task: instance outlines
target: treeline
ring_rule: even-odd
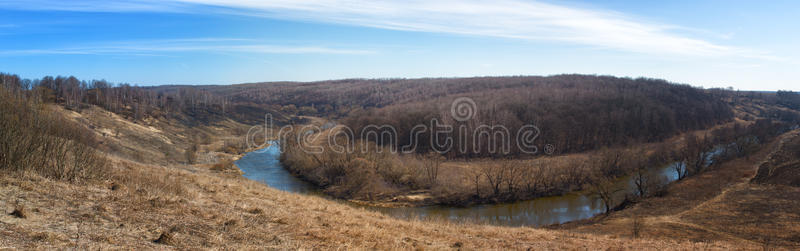
[[[24,93],[28,93],[33,102],[62,104],[66,108],[75,110],[84,108],[88,105],[95,105],[134,120],[139,120],[148,117],[160,118],[181,113],[203,113],[221,115],[225,113],[230,104],[228,100],[199,89],[191,87],[178,88],[174,93],[159,92],[140,87],[127,84],[116,84],[103,80],[80,80],[72,76],[67,77],[61,76],[54,77],[46,76],[40,79],[23,79],[16,75],[0,73],[0,80],[5,89],[18,97]]]
[[[605,147],[621,146],[639,142],[657,142],[686,131],[702,129],[731,120],[734,116],[730,106],[719,97],[701,89],[669,83],[661,80],[586,76],[580,75],[565,75],[544,78],[489,78],[480,86],[480,81],[473,80],[464,85],[472,86],[463,90],[480,89],[480,91],[456,93],[416,102],[394,104],[382,108],[362,109],[351,112],[343,121],[358,134],[370,125],[390,125],[396,129],[398,135],[392,139],[385,137],[375,139],[379,144],[396,146],[417,145],[417,152],[429,152],[432,148],[429,131],[421,134],[417,143],[411,134],[415,125],[431,125],[431,118],[453,127],[455,132],[443,136],[453,139],[452,150],[445,154],[448,158],[498,157],[510,155],[515,156],[525,152],[516,143],[521,135],[516,135],[526,124],[538,127],[536,141],[539,148],[547,144],[555,146],[556,153],[580,152]],[[470,97],[475,103],[474,116],[465,121],[454,120],[451,113],[451,104],[457,97]],[[500,125],[508,129],[506,134],[491,131],[486,135],[487,127]],[[511,147],[508,152],[496,151],[499,143],[507,143]],[[462,127],[466,129],[466,134],[455,131]],[[421,93],[435,93],[436,87],[429,92],[423,89]]]
[[[790,91],[778,91],[776,95],[777,99],[777,103],[785,106],[791,109],[798,110],[800,110],[800,94]]]
[[[267,106],[244,101],[239,101],[207,91],[201,86],[177,86],[141,87],[123,83],[116,84],[103,80],[80,80],[72,76],[67,77],[61,76],[54,77],[48,76],[38,79],[23,79],[17,75],[0,73],[1,84],[14,95],[18,96],[28,92],[32,102],[60,104],[68,109],[79,110],[91,105],[95,105],[134,121],[138,121],[148,118],[165,118],[174,119],[188,126],[199,124],[205,124],[226,119],[231,119],[246,124],[255,124],[264,123],[264,115],[270,113],[278,124],[284,124],[291,119],[280,111],[280,106]]]

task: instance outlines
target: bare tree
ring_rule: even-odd
[[[483,175],[483,173],[478,169],[471,169],[472,171],[470,177],[473,183],[475,190],[475,196],[476,198],[480,198],[480,191],[481,179]]]
[[[607,149],[600,151],[599,156],[596,157],[598,162],[598,169],[601,173],[602,176],[615,176],[623,173],[623,152],[620,150],[616,150]]]
[[[599,197],[604,205],[606,215],[608,213],[609,213],[614,202],[614,195],[621,190],[615,187],[613,182],[614,181],[604,176],[599,177],[595,179],[592,183],[592,189],[594,193]]]
[[[508,196],[515,196],[515,187],[517,186],[517,182],[522,179],[520,176],[523,170],[519,162],[515,162],[507,159],[503,160],[501,165],[502,169],[505,173],[505,178],[504,180],[506,185]]]
[[[423,169],[425,177],[430,187],[432,187],[436,184],[439,172],[440,166],[444,158],[440,155],[435,153],[430,153],[424,157],[423,164]]]
[[[507,173],[502,166],[489,165],[481,166],[481,171],[491,187],[493,192],[493,196],[498,197],[501,193],[501,185],[505,182]]]
[[[522,174],[522,181],[525,189],[525,193],[533,196],[536,192],[539,184],[539,180],[543,178],[542,170],[541,166],[534,164],[526,165]]]
[[[644,197],[648,195],[649,191],[649,185],[651,182],[651,175],[648,169],[648,165],[651,164],[644,160],[644,151],[640,151],[630,156],[630,162],[634,169],[634,172],[632,176],[637,195],[640,197]]]
[[[648,185],[650,182],[649,180],[650,176],[646,170],[642,167],[638,167],[633,175],[634,183],[636,190],[638,196],[643,198],[649,194]]]
[[[686,146],[683,151],[683,161],[685,165],[683,172],[683,177],[695,175],[705,170],[708,165],[708,163],[713,145],[708,139],[708,136],[700,138],[693,134],[689,134],[684,138]]]

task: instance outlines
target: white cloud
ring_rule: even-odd
[[[513,0],[482,1],[472,0],[401,0],[397,1],[385,0],[364,1],[358,0],[317,0],[307,1],[285,0],[269,0],[265,1],[251,0],[177,0],[181,2],[232,8],[242,14],[257,15],[266,17],[336,23],[388,29],[484,36],[572,43],[643,53],[686,55],[695,56],[736,56],[769,58],[765,54],[752,50],[719,44],[678,34],[681,29],[674,26],[646,23],[616,12],[583,9],[533,1]]]
[[[109,42],[100,44],[90,44],[84,46],[46,49],[0,50],[0,55],[33,55],[40,54],[109,55],[135,55],[156,56],[172,52],[208,52],[212,53],[229,52],[272,54],[368,54],[373,52],[366,50],[343,49],[304,45],[277,45],[260,43],[256,40],[233,38],[191,38],[189,39],[171,39],[128,41]]]
[[[468,0],[246,0],[124,0],[111,3],[99,0],[66,1],[40,0],[12,0],[0,3],[0,8],[69,10],[74,11],[131,11],[222,12],[232,14],[251,15],[271,18],[331,23],[399,30],[496,37],[575,44],[640,53],[688,56],[735,56],[751,58],[776,59],[767,53],[749,49],[724,45],[682,34],[689,29],[666,24],[657,24],[645,22],[624,14],[606,10],[592,10],[530,0],[502,0],[490,1]]]

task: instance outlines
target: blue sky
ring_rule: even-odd
[[[85,79],[104,79],[141,85],[166,84],[227,84],[268,81],[303,81],[346,78],[443,77],[522,75],[544,75],[575,73],[657,78],[704,87],[732,87],[745,90],[799,90],[800,64],[797,60],[800,55],[800,1],[664,1],[541,1],[519,0],[478,1],[384,1],[280,0],[266,1],[244,0],[128,0],[108,2],[97,0],[0,0],[0,71],[14,73],[31,79],[47,75],[73,75]]]

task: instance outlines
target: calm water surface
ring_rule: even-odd
[[[480,205],[465,207],[433,206],[410,208],[394,208],[366,207],[398,218],[437,218],[458,221],[480,222],[489,224],[519,226],[538,226],[561,223],[589,218],[604,212],[604,206],[599,198],[590,194],[580,193],[571,193],[563,196],[547,197],[511,203]],[[267,148],[247,154],[237,161],[236,165],[244,172],[243,176],[249,179],[261,182],[276,189],[303,194],[311,194],[325,197],[314,186],[291,175],[279,162],[279,149],[276,144],[272,144]],[[615,185],[624,192],[618,192],[616,201],[620,202],[625,193],[634,192],[633,180],[629,178],[622,178]],[[678,179],[672,165],[654,171],[670,182]]]

